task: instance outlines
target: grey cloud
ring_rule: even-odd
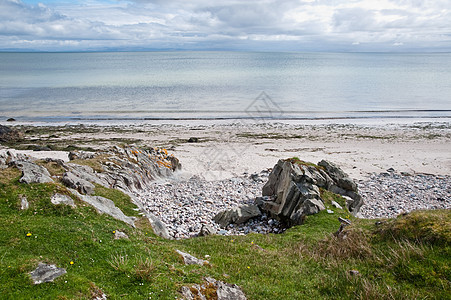
[[[84,0],[73,3],[43,6],[25,4],[17,0],[0,0],[0,50],[13,48],[66,50],[125,49],[204,49],[275,50],[342,51],[393,50],[393,44],[402,45],[395,49],[407,48],[424,50],[425,45],[431,49],[451,49],[451,11],[448,0],[435,0],[432,7],[431,2],[411,0],[383,0],[391,4],[387,7],[377,7],[379,2],[363,0],[320,0],[314,1],[282,0],[235,0],[225,1],[197,0],[193,1],[179,0],[132,0],[103,3],[99,0],[81,5]]]

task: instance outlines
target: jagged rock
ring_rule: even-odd
[[[175,251],[182,256],[186,265],[191,265],[195,264],[203,266],[204,264],[208,264],[209,262],[205,260],[199,259],[187,253],[178,250]]]
[[[20,201],[21,199],[21,210],[27,210],[29,208],[29,204],[27,198],[25,196],[21,196]]]
[[[218,213],[213,219],[217,223],[223,228],[224,228],[231,224],[240,224],[245,222],[252,218],[260,216],[262,214],[260,210],[257,205],[245,205],[240,207],[236,207],[229,210],[225,210]]]
[[[337,186],[347,191],[350,191],[357,192],[357,186],[355,182],[351,179],[349,177],[344,171],[335,164],[331,162],[324,160],[323,160],[318,163],[318,166],[320,166],[324,168],[327,173],[333,180]]]
[[[56,265],[41,263],[39,263],[38,267],[30,273],[32,279],[34,283],[35,284],[39,284],[45,282],[51,282],[55,279],[67,273],[65,269],[56,267]]]
[[[199,236],[205,236],[212,235],[216,233],[216,230],[210,226],[206,224],[203,224],[198,235]]]
[[[268,181],[264,186],[262,190],[263,197],[256,198],[255,204],[264,212],[280,219],[288,225],[297,225],[302,223],[306,215],[314,214],[325,209],[324,203],[320,195],[319,188],[323,188],[338,194],[350,196],[353,200],[346,205],[351,212],[357,212],[360,207],[363,203],[361,196],[357,194],[357,185],[339,167],[332,163],[324,160],[320,162],[317,166],[297,160],[279,160],[268,177]]]
[[[14,142],[22,139],[23,137],[23,133],[11,128],[6,126],[0,125],[0,142]]]
[[[70,197],[69,196],[57,193],[51,197],[51,203],[58,205],[60,204],[67,205],[74,207],[75,207],[75,205],[74,200]]]
[[[74,173],[70,172],[65,172],[63,175],[62,179],[62,183],[68,187],[71,188],[75,189],[81,193],[84,194],[90,195],[94,193],[95,186],[91,183],[90,182],[75,175]]]
[[[114,234],[114,238],[115,240],[122,239],[127,239],[129,238],[128,235],[123,232],[116,230]]]
[[[38,165],[34,163],[26,161],[13,161],[9,164],[16,167],[22,171],[22,176],[19,180],[19,182],[28,184],[33,183],[42,183],[53,182],[53,180],[50,176],[50,174],[46,168]]]
[[[75,190],[70,190],[83,201],[93,206],[100,214],[104,213],[111,216],[116,219],[124,222],[134,227],[134,218],[126,216],[118,207],[116,207],[113,201],[109,199],[99,196],[95,196],[83,195],[79,193]]]
[[[214,297],[214,299],[223,300],[245,300],[247,299],[245,295],[239,286],[230,284],[208,277],[204,279],[204,283],[200,284],[196,284],[191,287],[183,286],[181,292],[185,299],[190,300],[198,299],[202,300],[211,299],[213,299],[209,297]]]

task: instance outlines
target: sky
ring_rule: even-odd
[[[0,0],[0,51],[134,51],[157,50],[214,50],[259,51],[396,52],[451,52],[451,0],[257,0],[235,0],[225,1],[203,0],[79,0],[71,1]]]

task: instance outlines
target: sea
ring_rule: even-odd
[[[449,119],[451,115],[451,53],[278,53],[256,52],[169,52],[103,52],[81,53],[0,53],[0,121],[10,118],[25,122],[58,122],[172,120],[221,120],[272,119],[276,120],[367,119],[431,118],[436,119]]]

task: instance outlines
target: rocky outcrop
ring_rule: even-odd
[[[22,176],[19,180],[19,182],[28,184],[33,183],[42,183],[53,182],[50,174],[46,168],[28,161],[13,161],[9,164],[16,167],[22,171]]]
[[[103,151],[94,153],[73,151],[69,155],[69,159],[83,159],[94,160],[102,169],[94,171],[92,168],[70,163],[66,164],[67,169],[82,179],[102,185],[111,188],[118,188],[124,191],[131,192],[136,192],[145,188],[147,184],[156,179],[169,176],[176,170],[182,168],[177,158],[168,154],[166,150],[154,148],[145,150],[132,147],[121,147],[115,146]]]
[[[352,212],[357,212],[360,207],[363,203],[362,199],[357,192],[357,186],[339,167],[332,163],[325,161],[321,161],[318,166],[295,159],[280,160],[274,167],[269,176],[268,181],[262,189],[262,197],[257,198],[255,203],[262,211],[280,219],[289,226],[302,224],[305,216],[317,213],[325,208],[319,189],[322,188],[343,195],[349,196],[353,201],[348,202],[348,209]]]
[[[257,205],[245,205],[240,207],[236,207],[229,210],[225,210],[218,213],[213,219],[215,222],[221,226],[221,228],[225,228],[231,224],[240,224],[245,222],[252,218],[256,217],[261,216],[261,212]]]
[[[30,273],[30,275],[32,279],[34,284],[39,284],[45,282],[51,282],[55,279],[67,273],[65,269],[56,267],[56,265],[51,264],[39,263],[38,267]]]
[[[204,300],[208,299],[229,300],[245,300],[247,299],[245,295],[239,286],[230,284],[208,277],[204,279],[204,283],[200,284],[196,284],[190,287],[184,286],[181,291],[185,299],[190,300],[199,299]]]
[[[22,139],[24,136],[22,132],[18,131],[7,126],[0,125],[0,142],[15,142]]]

